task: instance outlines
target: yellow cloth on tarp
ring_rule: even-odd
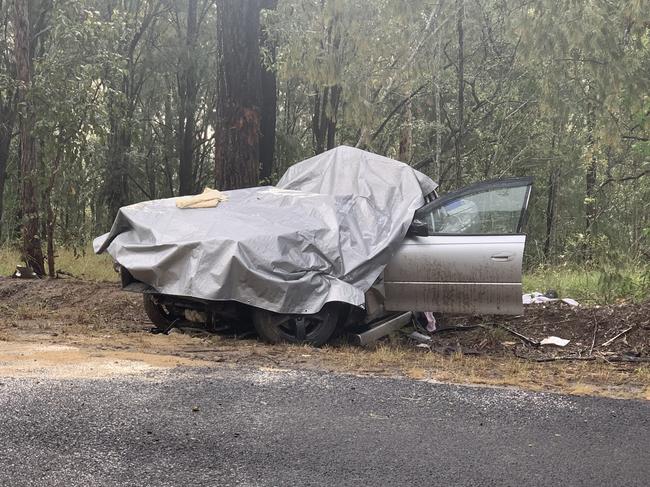
[[[179,208],[184,209],[207,208],[216,207],[219,203],[227,200],[227,195],[226,195],[218,190],[209,188],[205,188],[202,193],[192,196],[180,197],[176,199],[176,206]]]

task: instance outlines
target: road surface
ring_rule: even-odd
[[[444,486],[541,485],[647,485],[650,478],[650,402],[613,400],[428,383],[409,380],[223,366],[209,369],[181,368],[132,376],[97,379],[0,378],[0,484],[4,486],[282,486],[439,485]]]

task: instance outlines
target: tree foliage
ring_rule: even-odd
[[[445,191],[479,180],[515,175],[536,176],[529,223],[528,263],[591,261],[614,265],[615,261],[648,259],[650,216],[650,41],[649,2],[542,0],[533,3],[522,0],[373,0],[218,0],[40,0],[29,3],[32,70],[29,91],[24,93],[16,66],[15,0],[0,0],[0,230],[4,242],[18,242],[24,214],[20,196],[25,194],[19,126],[29,106],[35,147],[34,184],[40,238],[50,255],[49,270],[54,273],[54,252],[58,244],[83,249],[91,237],[107,230],[119,206],[142,200],[191,193],[221,180],[229,187],[245,182],[234,173],[274,180],[294,162],[342,143],[402,159],[433,176]],[[252,138],[259,142],[244,159],[216,164],[226,141],[246,145]],[[233,107],[225,96],[246,88],[246,82],[256,86],[245,94],[247,107]],[[230,23],[247,4],[255,10],[247,27]],[[241,63],[239,82],[225,63]],[[243,119],[248,132],[237,129]]]

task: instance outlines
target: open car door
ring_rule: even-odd
[[[522,232],[532,184],[532,178],[510,178],[476,184],[446,195],[426,205],[417,211],[410,232],[384,272],[385,308],[392,311],[429,311],[450,313],[503,314],[518,314],[522,313],[522,262],[526,237]]]

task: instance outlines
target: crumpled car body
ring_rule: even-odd
[[[145,309],[157,326],[172,326],[190,318],[218,328],[221,322],[243,317],[253,321],[258,332],[269,341],[294,341],[321,344],[346,322],[369,322],[396,310],[517,313],[521,305],[521,266],[525,237],[521,232],[531,184],[528,178],[511,179],[476,185],[438,199],[435,181],[405,164],[351,147],[340,147],[292,166],[275,186],[227,191],[227,200],[213,208],[177,209],[174,198],[140,203],[121,208],[109,233],[94,240],[95,251],[109,253],[121,268],[124,289],[145,293]]]

